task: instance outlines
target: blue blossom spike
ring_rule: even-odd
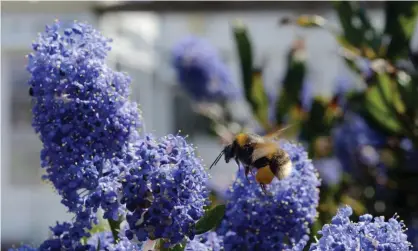
[[[394,217],[385,222],[384,217],[376,217],[373,219],[372,215],[366,214],[360,217],[359,223],[351,222],[349,218],[352,214],[352,210],[348,205],[339,209],[337,213],[333,218],[330,224],[324,225],[321,231],[317,232],[322,236],[317,243],[313,243],[310,248],[310,251],[352,250],[385,250],[398,251],[413,250],[411,245],[407,240],[407,236],[404,232],[405,230],[405,226],[402,221],[398,221],[397,217]]]
[[[338,76],[336,80],[336,84],[334,90],[334,96],[336,99],[336,104],[344,110],[346,110],[347,106],[347,99],[345,95],[349,92],[355,90],[355,88],[354,81],[349,78],[350,77],[344,76]]]
[[[109,246],[112,244],[113,244],[114,239],[111,231],[106,231],[102,232],[99,232],[94,234],[88,239],[87,244],[97,248],[99,245],[100,242],[100,250],[108,250]]]
[[[343,165],[344,170],[353,172],[353,168],[360,164],[371,165],[376,165],[379,161],[376,150],[385,145],[386,141],[385,137],[372,129],[363,118],[356,114],[351,113],[347,113],[345,117],[345,122],[334,130],[334,142],[336,156],[338,157]]]
[[[107,40],[89,25],[75,22],[72,29],[78,31],[66,36],[59,35],[60,24],[56,23],[41,34],[34,47],[34,51],[29,58],[28,67],[31,77],[28,83],[32,87],[34,104],[33,111],[33,126],[44,144],[42,163],[44,167],[51,165],[60,165],[65,166],[76,165],[86,160],[92,160],[96,157],[105,158],[111,158],[116,153],[121,151],[133,133],[140,125],[138,109],[136,103],[131,103],[128,99],[130,80],[128,76],[111,70],[104,61],[107,52],[110,48]]]
[[[47,27],[44,33],[40,34],[38,39],[33,45],[33,52],[29,57],[27,69],[31,75],[29,82],[34,103],[32,124],[43,144],[41,155],[41,166],[47,169],[45,179],[51,181],[57,191],[62,197],[62,203],[84,220],[95,221],[95,213],[100,206],[105,212],[105,218],[117,219],[117,214],[122,211],[117,196],[119,185],[116,178],[124,170],[131,160],[129,149],[138,136],[138,130],[141,126],[140,115],[137,104],[129,100],[131,79],[126,75],[112,70],[106,65],[105,60],[110,47],[110,41],[88,24],[75,22],[63,32],[59,22]]]
[[[11,248],[7,250],[9,251],[38,251],[39,249],[40,248],[36,248],[29,246],[31,245],[23,245],[17,248]]]
[[[129,240],[127,237],[122,237],[116,244],[112,244],[108,246],[108,251],[142,251],[142,244],[139,244]]]
[[[236,98],[239,93],[237,89],[234,85],[229,71],[218,55],[217,51],[213,48],[211,44],[200,38],[191,36],[183,39],[174,45],[172,52],[172,64],[176,72],[180,84],[190,97],[196,101],[209,101]]]
[[[415,249],[415,250],[418,249],[418,220],[417,218],[413,218],[411,219],[410,219],[407,232],[406,233],[408,237],[408,241],[410,241],[412,245]]]
[[[208,232],[201,235],[195,236],[193,240],[190,240],[187,244],[185,248],[185,251],[219,251],[223,250],[223,244],[222,237],[217,235],[216,232]]]
[[[341,163],[338,158],[332,157],[328,157],[330,158],[323,158],[314,160],[313,163],[319,174],[322,181],[322,184],[330,186],[339,184],[342,178],[343,172],[342,164]]]
[[[76,221],[72,224],[67,222],[61,223],[61,224],[57,222],[55,226],[50,228],[52,232],[52,237],[43,242],[40,246],[38,250],[66,250],[95,251],[97,247],[87,244],[85,245],[80,242],[83,237],[89,237],[90,235],[86,230],[85,226]]]
[[[306,244],[306,236],[309,232],[310,225],[314,222],[317,215],[317,208],[319,200],[319,188],[320,182],[316,171],[303,147],[285,141],[277,142],[289,155],[293,164],[293,171],[289,177],[280,181],[276,179],[266,188],[272,196],[265,195],[252,175],[249,175],[249,182],[245,177],[242,171],[239,171],[237,179],[229,191],[229,198],[224,219],[217,233],[224,236],[224,246],[226,251],[231,250],[291,250]]]
[[[169,135],[157,140],[149,136],[138,144],[137,149],[138,164],[127,172],[122,183],[122,200],[129,212],[126,218],[130,228],[125,235],[131,240],[135,235],[140,242],[148,238],[152,240],[163,238],[169,240],[170,244],[177,244],[186,236],[190,238],[194,238],[194,223],[205,214],[203,207],[208,204],[208,192],[206,185],[208,176],[199,160],[194,154],[194,148],[181,136]]]
[[[111,251],[141,251],[142,249],[142,244],[140,243],[136,243],[126,238],[122,232],[119,233],[119,237],[120,239],[115,244],[111,231],[105,231],[103,232],[99,232],[90,237],[87,243],[88,244],[94,247],[98,247],[99,241],[100,239],[100,250]]]

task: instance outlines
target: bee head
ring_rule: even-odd
[[[231,144],[226,146],[225,147],[218,156],[212,164],[209,169],[210,169],[215,165],[217,164],[220,159],[221,159],[222,155],[224,155],[225,161],[227,164],[230,160],[230,159],[235,157],[235,154],[236,142],[235,142]]]
[[[230,159],[234,157],[235,157],[235,141],[234,143],[226,146],[223,151],[224,153],[225,162],[228,163],[229,163]]]

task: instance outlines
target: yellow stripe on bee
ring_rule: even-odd
[[[256,181],[261,184],[270,184],[275,176],[271,170],[269,165],[268,165],[258,169],[255,179],[256,177]]]
[[[244,133],[239,133],[236,137],[236,139],[235,137],[237,143],[239,146],[243,146],[247,143],[248,137],[248,135]]]

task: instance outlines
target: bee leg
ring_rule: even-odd
[[[265,195],[267,195],[267,192],[265,184],[259,183],[262,190]]]
[[[249,181],[248,175],[250,171],[250,168],[247,166],[245,166],[245,175],[247,180]]]
[[[237,158],[235,158],[235,161],[238,166],[239,170],[240,168],[240,164]]]

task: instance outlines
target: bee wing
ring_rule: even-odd
[[[272,140],[275,139],[277,139],[280,135],[284,131],[292,127],[294,125],[289,125],[285,127],[272,132],[265,135],[264,138]]]
[[[267,142],[255,144],[254,150],[252,154],[252,160],[253,162],[261,158],[273,153],[277,152],[278,148],[279,147],[277,143],[272,141],[267,141]]]

